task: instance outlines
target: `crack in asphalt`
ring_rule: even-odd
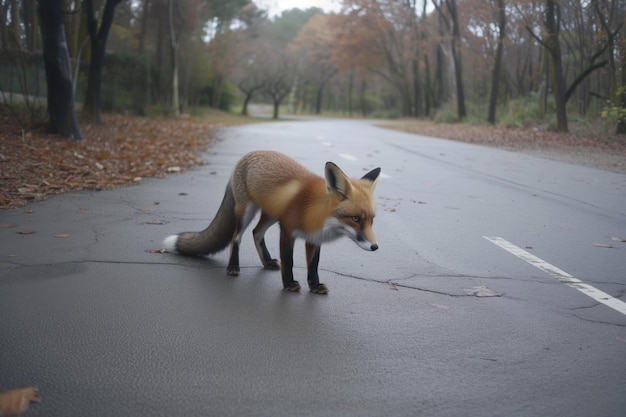
[[[319,269],[325,272],[330,272],[345,277],[373,283],[385,284],[394,287],[413,290],[456,298],[472,297],[483,298],[490,298],[488,297],[478,297],[473,294],[461,294],[435,290],[421,287],[407,285],[397,282],[422,276],[424,277],[447,278],[464,278],[483,279],[478,277],[459,275],[424,275],[414,274],[408,277],[397,280],[393,279],[387,280],[378,280],[355,275],[343,273],[326,269]],[[495,298],[512,298],[502,294]]]
[[[609,325],[621,328],[626,328],[626,323],[620,323],[610,322],[602,320],[596,320],[579,316],[573,311],[582,310],[586,310],[593,309],[597,307],[604,305],[600,303],[596,303],[595,305],[589,306],[580,307],[572,308],[572,312],[562,313],[580,320],[591,323]]]

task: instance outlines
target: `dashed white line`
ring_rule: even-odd
[[[483,236],[484,238],[512,254],[525,261],[555,278],[561,282],[579,291],[597,301],[625,315],[626,315],[626,303],[607,294],[586,283],[553,265],[535,256],[502,238]]]

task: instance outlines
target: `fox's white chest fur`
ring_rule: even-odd
[[[330,217],[325,222],[322,228],[317,231],[307,233],[301,230],[295,230],[293,233],[293,237],[303,239],[308,242],[319,246],[323,243],[329,242],[337,239],[342,236],[347,235],[343,230],[345,226],[335,217]]]

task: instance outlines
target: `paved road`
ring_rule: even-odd
[[[31,206],[33,214],[18,210],[0,213],[0,391],[37,384],[43,400],[25,415],[31,416],[537,416],[623,416],[626,411],[626,315],[622,312],[626,283],[626,244],[609,239],[626,236],[626,176],[497,150],[393,132],[352,121],[296,121],[253,125],[226,130],[206,156],[208,165],[190,172],[120,190],[62,195]],[[324,161],[332,160],[354,177],[380,165],[385,175],[377,189],[378,213],[375,224],[380,250],[368,254],[346,239],[322,247],[320,274],[332,292],[327,296],[283,293],[278,273],[260,269],[250,234],[245,235],[241,253],[242,273],[237,279],[225,276],[226,252],[207,260],[146,252],[160,247],[163,236],[204,227],[217,209],[232,167],[247,150],[274,149],[288,153],[321,175]],[[305,276],[303,244],[296,246],[296,275]],[[267,232],[268,247],[277,255],[277,227]],[[17,235],[19,230],[34,230],[34,235]]]

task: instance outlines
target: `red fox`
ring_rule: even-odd
[[[372,227],[375,212],[373,194],[381,169],[377,168],[364,175],[361,179],[350,179],[333,162],[327,162],[325,168],[325,179],[314,174],[286,155],[271,151],[253,151],[244,156],[238,163],[227,186],[223,200],[214,219],[207,228],[199,232],[186,232],[167,237],[163,243],[167,249],[187,255],[206,255],[218,252],[230,245],[230,256],[226,272],[233,276],[239,275],[239,247],[243,233],[257,212],[261,210],[260,220],[253,231],[254,242],[263,266],[271,270],[281,269],[283,288],[289,291],[299,291],[301,287],[293,276],[293,249],[295,238],[301,238],[305,240],[309,290],[318,294],[328,294],[328,286],[319,283],[318,268],[321,244],[346,235],[366,251],[376,251],[378,246]],[[272,258],[266,246],[264,238],[265,232],[278,221],[280,227],[280,262]]]

